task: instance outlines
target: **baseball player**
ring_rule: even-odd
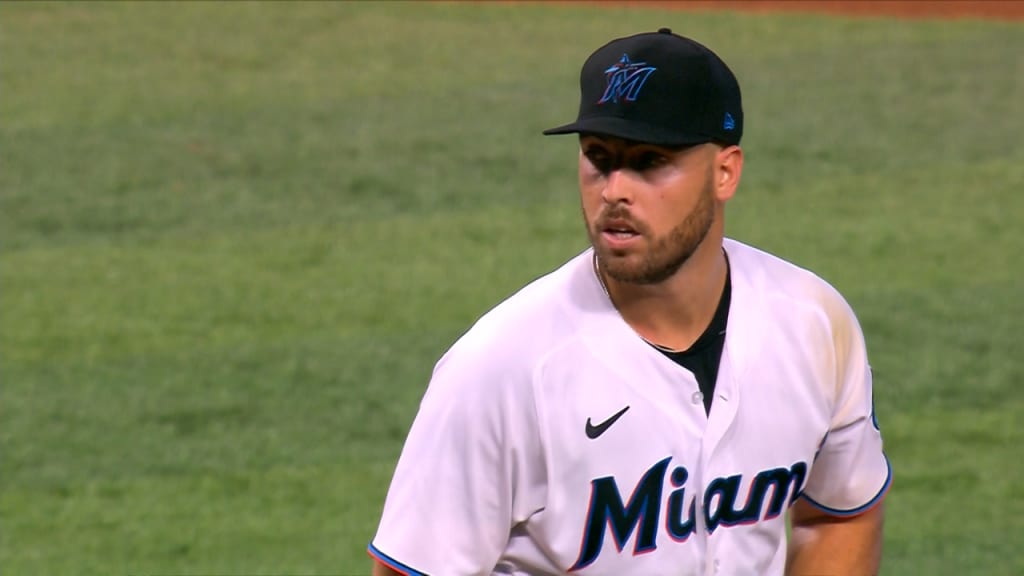
[[[882,502],[892,477],[873,412],[871,375],[860,325],[844,298],[821,278],[784,260],[724,236],[724,207],[739,185],[744,160],[740,144],[744,120],[738,83],[728,66],[703,45],[664,29],[611,41],[594,52],[582,67],[580,112],[576,121],[545,134],[579,134],[579,188],[590,248],[495,307],[454,344],[437,363],[394,474],[377,533],[369,547],[376,575],[825,575],[875,575],[881,562]]]

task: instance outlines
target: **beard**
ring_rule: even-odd
[[[681,222],[662,237],[652,237],[647,227],[641,223],[633,221],[629,216],[628,209],[616,207],[599,217],[593,226],[588,226],[588,232],[600,269],[615,281],[631,284],[648,285],[663,282],[675,274],[689,259],[699,247],[709,232],[714,220],[715,209],[714,204],[713,174],[709,172],[708,177],[694,210]],[[638,233],[647,240],[647,250],[641,254],[624,254],[611,250],[599,242],[601,234],[603,220],[615,218],[628,220]]]

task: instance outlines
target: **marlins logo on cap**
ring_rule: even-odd
[[[627,54],[623,54],[620,60],[605,71],[607,78],[607,86],[597,104],[602,104],[610,101],[618,103],[621,97],[627,101],[635,101],[647,78],[657,69],[653,66],[649,66],[644,62],[632,62]]]
[[[639,34],[614,40],[599,48],[584,63],[580,76],[581,99],[577,121],[543,132],[549,134],[588,133],[618,137],[634,141],[671,146],[681,146],[712,142],[728,145],[739,144],[743,131],[743,115],[739,84],[728,66],[712,51],[696,41],[674,34],[666,27],[656,32]]]

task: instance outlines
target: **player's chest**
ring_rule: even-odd
[[[623,374],[621,370],[603,371],[600,364],[566,366],[559,375],[549,370],[542,414],[549,485],[544,531],[558,535],[563,564],[585,574],[636,568],[636,563],[672,560],[703,574],[709,536],[728,530],[764,533],[765,556],[772,556],[771,542],[779,543],[784,534],[782,514],[803,485],[828,422],[828,407],[816,392],[805,369],[768,362],[765,373],[741,379],[723,362],[709,416],[694,377],[677,366],[654,361]],[[657,574],[653,563],[644,573]]]
[[[540,384],[542,401],[538,409],[544,434],[544,443],[555,477],[568,483],[617,473],[644,472],[667,456],[688,466],[693,477],[693,470],[742,462],[774,464],[815,451],[831,420],[832,404],[823,391],[829,389],[828,374],[812,362],[779,359],[767,353],[758,361],[756,370],[734,370],[726,350],[722,359],[709,415],[706,411],[703,395],[693,375],[670,360],[655,353],[627,366],[614,366],[609,362],[563,362],[548,366]]]

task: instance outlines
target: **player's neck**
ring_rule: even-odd
[[[672,277],[661,283],[653,285],[629,284],[618,282],[599,272],[612,301],[625,321],[643,338],[653,344],[674,350],[686,350],[699,338],[712,320],[725,284],[728,265],[723,251],[721,238],[712,238],[711,234],[690,258]]]

